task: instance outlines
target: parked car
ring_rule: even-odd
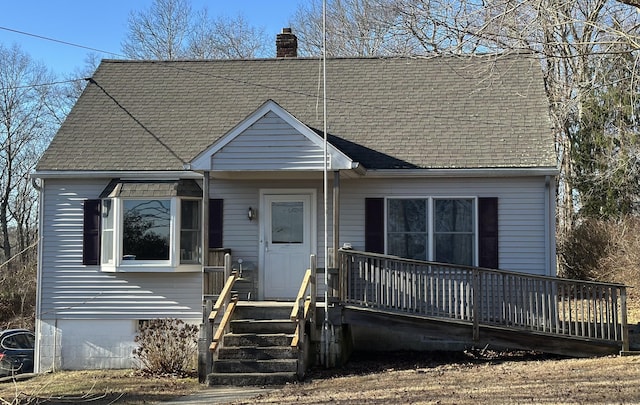
[[[34,360],[34,348],[35,336],[31,331],[24,329],[9,329],[0,332],[0,377],[23,373],[29,373],[33,372]]]

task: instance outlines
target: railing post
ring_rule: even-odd
[[[620,287],[621,300],[620,298],[621,304],[621,311],[622,345],[622,351],[626,352],[629,351],[629,337],[627,319],[627,300],[626,287]]]
[[[204,302],[203,319],[200,340],[198,362],[198,375],[200,383],[204,383],[208,374],[212,372],[213,357],[209,348],[212,342],[213,336],[213,326],[208,317],[213,308],[213,300],[210,298],[206,298]]]
[[[480,337],[479,334],[479,319],[482,312],[480,306],[481,299],[480,278],[478,270],[474,268],[473,273],[473,286],[472,290],[473,298],[473,308],[472,312],[473,322],[473,340],[478,341]]]
[[[316,255],[310,255],[310,259],[309,268],[311,273],[309,290],[310,296],[310,306],[309,310],[311,311],[309,322],[310,322],[310,335],[309,337],[311,342],[315,342],[318,341],[317,333],[316,328],[316,312],[317,290],[317,260]],[[304,321],[301,326],[303,328],[301,329],[304,333]],[[304,302],[303,307],[304,309]]]
[[[227,252],[224,257],[224,278],[225,282],[231,274],[232,270],[231,255]]]
[[[311,308],[315,309],[317,296],[317,262],[316,255],[310,255],[310,263],[311,277],[310,284],[311,282],[310,290]],[[315,312],[313,315],[313,319],[315,319]]]

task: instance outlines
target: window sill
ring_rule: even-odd
[[[138,264],[134,265],[130,264],[117,266],[111,265],[103,265],[100,268],[102,272],[111,273],[185,273],[202,272],[202,264],[184,264],[176,266],[171,266],[148,264]]]

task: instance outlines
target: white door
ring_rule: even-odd
[[[312,253],[313,246],[314,224],[311,220],[314,218],[312,194],[264,194],[263,199],[262,231],[263,267],[263,298],[268,299],[292,299],[296,296],[309,263],[309,258]]]

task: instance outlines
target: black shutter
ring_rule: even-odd
[[[101,200],[97,199],[98,200],[85,200],[83,207],[83,265],[99,265],[100,261],[100,226]]]
[[[365,251],[375,253],[384,253],[384,198],[365,198]]]
[[[223,199],[209,199],[209,248],[223,248]]]
[[[488,198],[478,198],[479,251],[479,266],[482,267],[495,269],[499,268],[498,257],[498,198],[492,197]]]

